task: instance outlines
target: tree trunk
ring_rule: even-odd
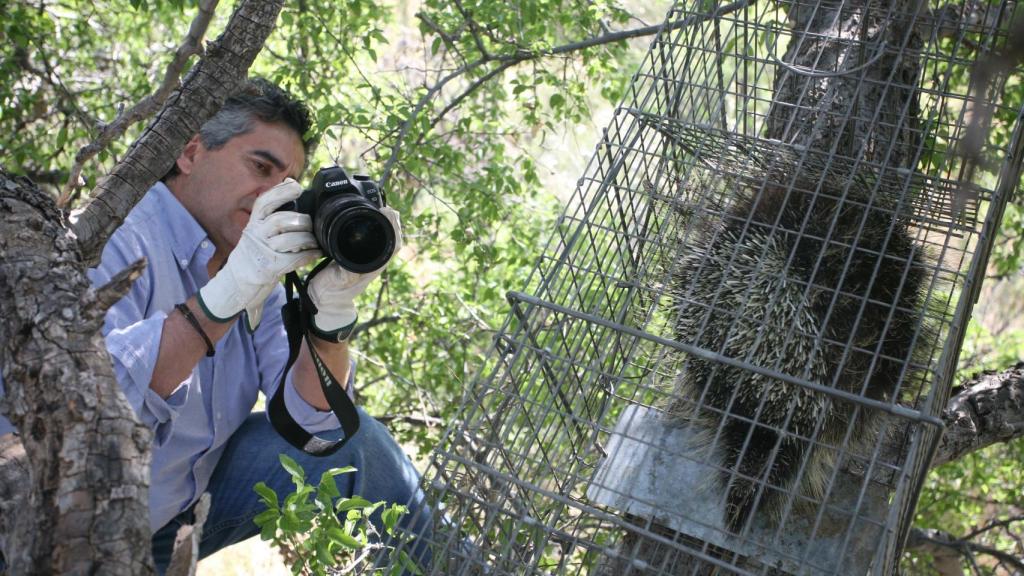
[[[110,175],[99,183],[94,197],[71,226],[50,198],[25,179],[12,178],[0,169],[0,360],[6,391],[0,408],[18,429],[28,465],[24,465],[16,446],[3,447],[0,495],[25,494],[9,482],[19,470],[27,470],[29,489],[23,499],[4,504],[5,556],[13,574],[152,574],[148,499],[150,432],[136,420],[115,379],[100,331],[106,310],[127,291],[144,262],[119,274],[105,287],[93,291],[85,275],[86,267],[96,262],[107,239],[146,190],[168,170],[186,142],[246,77],[247,71],[272,30],[283,1],[242,0],[220,38],[208,46],[205,57],[192,69],[182,86]]]
[[[29,464],[30,491],[17,510],[5,510],[13,525],[8,528],[5,554],[14,574],[106,573],[111,574],[145,574],[153,570],[146,554],[150,535],[148,515],[149,445],[152,434],[137,421],[116,384],[100,330],[106,309],[126,291],[134,274],[124,274],[103,290],[90,289],[76,244],[63,225],[63,218],[52,200],[24,179],[13,179],[0,170],[0,342],[6,391],[3,403],[5,413],[18,428]]]
[[[916,92],[920,74],[920,61],[914,56],[923,44],[913,25],[914,0],[902,0],[880,3],[876,0],[826,0],[818,3],[793,2],[788,9],[789,29],[792,35],[781,65],[776,70],[773,103],[767,119],[766,136],[826,153],[830,152],[854,159],[860,158],[884,168],[907,167],[915,164],[919,140],[915,135],[918,112]]]

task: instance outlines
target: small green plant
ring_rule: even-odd
[[[322,576],[347,573],[364,562],[376,551],[386,546],[376,528],[368,519],[374,512],[381,508],[382,525],[387,535],[396,537],[395,528],[407,508],[399,504],[388,505],[383,501],[372,503],[359,496],[342,498],[335,481],[336,476],[357,471],[354,467],[333,468],[323,473],[317,485],[307,484],[303,468],[287,455],[281,454],[279,458],[284,469],[291,475],[296,489],[281,502],[277,493],[263,482],[257,483],[254,488],[267,508],[253,519],[260,528],[262,540],[274,542],[290,565],[293,574]],[[404,551],[390,547],[391,561],[389,567],[376,569],[392,576],[403,574],[423,574]]]

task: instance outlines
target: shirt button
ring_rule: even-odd
[[[180,261],[180,265],[183,266],[187,266],[188,264],[188,260],[186,259],[181,259]]]
[[[209,246],[209,242],[205,240],[201,242],[201,247],[205,249],[206,248]]]
[[[222,420],[223,418],[221,410],[220,412],[219,410],[216,414],[216,418],[219,420]]]

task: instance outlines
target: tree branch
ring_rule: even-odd
[[[484,59],[491,59],[491,55],[484,45],[482,37],[476,21],[472,19],[472,14],[467,11],[459,0],[454,0],[454,4],[462,16],[469,28],[475,44],[478,50]]]
[[[201,496],[194,509],[194,525],[182,525],[177,532],[171,558],[164,576],[195,576],[197,564],[199,559],[199,545],[201,540],[203,528],[209,512],[211,498],[209,493],[205,492]]]
[[[1024,435],[1024,361],[1002,372],[989,371],[977,375],[957,389],[947,405],[942,417],[947,427],[932,463],[932,467],[956,460],[968,453],[999,442],[1005,442]]]
[[[249,68],[272,31],[284,0],[243,0],[237,6],[221,36],[209,44],[205,55],[192,69],[184,80],[181,88],[169,97],[165,106],[108,176],[98,183],[89,202],[72,215],[72,226],[87,265],[94,266],[109,235],[119,226],[129,211],[150,186],[168,172],[185,144],[220,107],[227,96],[236,91],[245,79]]]
[[[461,104],[462,100],[463,101],[480,87],[512,66],[518,63],[518,61],[506,61],[479,78],[448,103],[431,121],[427,130],[417,140],[417,144],[421,143],[426,133],[435,128],[447,114]]]
[[[963,576],[964,572],[961,565],[962,557],[964,553],[962,543],[949,535],[935,530],[926,530],[914,527],[909,534],[905,549],[928,554],[932,557],[933,562],[931,567],[941,576]]]
[[[991,546],[973,542],[966,538],[958,538],[943,530],[913,528],[909,535],[906,550],[917,550],[931,554],[935,560],[934,568],[943,576],[962,575],[961,559],[965,559],[973,562],[973,554],[983,554],[995,558],[1000,564],[1014,568],[1011,572],[1017,574],[1024,573],[1024,562],[1012,555]]]
[[[395,315],[388,315],[390,316],[376,317],[366,322],[360,323],[355,326],[352,332],[351,338],[355,338],[358,335],[379,325],[398,321],[402,317]]]
[[[384,414],[375,418],[383,424],[389,424],[395,422],[400,422],[412,425],[427,427],[437,427],[445,424],[444,420],[436,416],[425,414]]]
[[[460,67],[441,79],[421,97],[407,119],[403,122],[382,173],[380,182],[382,189],[386,187],[399,156],[405,147],[403,143],[412,125],[422,111],[449,82],[474,70],[490,62],[499,62],[498,72],[520,63],[548,57],[568,54],[587,49],[674,30],[719,17],[732,12],[746,8],[752,0],[737,0],[704,14],[694,14],[681,20],[669,23],[668,26],[656,25],[609,33],[543,50],[529,51],[521,50],[511,54],[493,55],[483,52],[481,58]],[[456,98],[459,102],[480,86],[481,82],[475,82]],[[435,126],[438,120],[454,106],[447,106],[430,126]],[[487,74],[489,79],[497,73],[493,71]]]
[[[110,123],[103,126],[101,132],[94,141],[80,149],[76,156],[69,176],[62,189],[58,203],[58,207],[65,208],[68,204],[74,191],[80,187],[79,183],[80,175],[85,163],[105,148],[114,140],[122,135],[128,127],[151,116],[158,111],[172,91],[180,85],[179,80],[185,65],[192,55],[202,53],[201,40],[205,34],[219,0],[200,0],[197,13],[191,24],[186,37],[176,50],[174,57],[167,67],[160,87],[152,94],[144,98],[126,111],[122,112]]]

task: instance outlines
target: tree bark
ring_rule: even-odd
[[[931,465],[935,467],[958,459],[969,453],[996,443],[1007,442],[1024,435],[1024,361],[1002,372],[988,371],[976,375],[969,381],[957,387],[943,414],[946,429]]]
[[[152,574],[148,504],[150,432],[137,421],[117,385],[100,331],[106,310],[127,291],[144,262],[116,276],[107,286],[93,290],[84,272],[96,263],[107,239],[146,190],[169,169],[187,141],[245,79],[248,69],[272,30],[283,1],[243,0],[237,7],[222,35],[208,47],[204,58],[192,69],[182,86],[111,173],[99,183],[93,197],[71,224],[51,199],[25,179],[12,178],[0,169],[0,362],[6,389],[0,408],[19,430],[24,459],[15,445],[6,445],[0,460],[0,494],[24,497],[4,502],[5,557],[13,574]],[[27,472],[28,493],[7,481],[20,476]]]
[[[0,319],[0,353],[6,392],[1,407],[20,432],[27,458],[30,490],[15,510],[3,510],[13,525],[8,526],[5,554],[13,574],[59,574],[68,573],[149,574],[152,570],[147,551],[150,534],[148,517],[149,445],[152,433],[138,422],[116,384],[100,330],[107,307],[126,291],[136,271],[122,275],[103,290],[91,290],[75,241],[69,236],[53,200],[25,179],[13,179],[0,170]]]
[[[765,136],[825,153],[832,153],[853,159],[861,158],[881,169],[915,165],[919,140],[916,129],[918,110],[916,92],[920,74],[920,61],[915,55],[922,44],[920,36],[915,30],[914,0],[895,0],[881,4],[876,0],[826,0],[814,3],[799,1],[789,3],[787,14],[792,35],[776,74],[772,106],[767,119]]]

